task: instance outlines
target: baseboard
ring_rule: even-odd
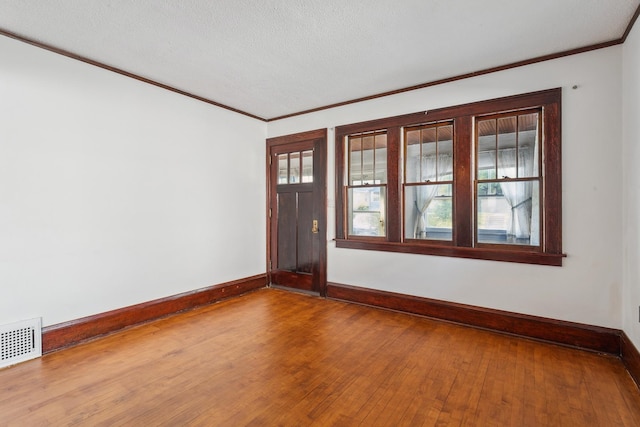
[[[79,343],[123,329],[128,327],[164,317],[175,313],[191,309],[255,290],[267,286],[266,274],[254,276],[220,284],[201,289],[139,304],[62,323],[43,328],[42,347],[43,353],[48,353],[75,345]]]
[[[327,298],[340,300],[416,314],[432,318],[519,336],[618,356],[621,356],[621,331],[614,329],[557,320],[443,301],[395,293],[332,283],[327,283]],[[632,359],[632,363],[636,363],[640,372],[640,357]]]
[[[538,340],[620,356],[628,371],[636,383],[640,385],[640,353],[625,333],[619,330],[557,320],[401,294],[333,283],[327,283],[327,298],[400,311]],[[266,275],[262,274],[205,288],[54,325],[43,328],[42,347],[43,354],[58,350],[132,326],[263,288],[267,285]]]
[[[621,337],[621,358],[627,370],[638,386],[640,384],[640,354],[637,349],[626,334],[627,333],[622,332]]]

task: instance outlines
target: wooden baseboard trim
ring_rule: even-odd
[[[624,331],[621,334],[621,352],[620,356],[625,366],[631,377],[632,377],[636,384],[640,386],[640,353],[633,343],[631,341]]]
[[[414,314],[513,335],[568,346],[619,356],[621,355],[621,331],[614,329],[557,320],[443,301],[334,283],[327,283],[327,298],[351,302]],[[637,363],[640,372],[640,357],[632,359],[632,363]]]
[[[266,273],[254,276],[220,284],[201,289],[143,303],[66,322],[49,326],[43,328],[42,345],[42,353],[48,353],[75,345],[79,343],[129,327],[168,316],[172,314],[191,309],[262,288],[266,287],[267,283]]]

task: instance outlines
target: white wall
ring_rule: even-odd
[[[640,290],[640,173],[640,59],[640,26],[637,22],[623,46],[623,188],[624,200],[622,212],[623,216],[623,312],[623,329],[634,343],[636,347],[640,349],[640,325],[639,320]]]
[[[0,36],[0,324],[43,315],[45,326],[265,272],[265,123],[194,100]]]
[[[622,205],[621,90],[621,46],[608,48],[428,88],[268,123],[269,137],[324,127],[330,128],[329,155],[328,238],[335,237],[334,218],[335,205],[333,128],[339,125],[557,87],[563,87],[562,123],[563,165],[563,249],[568,255],[562,268],[420,255],[338,249],[330,242],[328,250],[328,281],[433,298],[565,320],[621,329],[622,231],[620,210]]]
[[[640,43],[637,27],[626,44],[524,67],[269,123],[264,123],[132,80],[7,38],[0,39],[0,324],[40,315],[48,325],[260,273],[265,271],[264,178],[265,138],[338,125],[556,87],[563,87],[563,238],[566,257],[563,268],[417,255],[338,249],[330,242],[328,253],[328,280],[337,282],[572,321],[624,329],[640,348],[640,329],[637,322],[640,219],[638,125]],[[329,238],[334,238],[333,132],[329,132]],[[624,134],[622,105],[623,48],[624,52]]]

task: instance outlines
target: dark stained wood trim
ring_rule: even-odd
[[[118,309],[50,326],[43,328],[42,345],[42,353],[48,353],[75,345],[85,341],[136,325],[154,320],[184,311],[266,287],[267,283],[265,274],[254,276],[220,284],[201,289]]]
[[[221,108],[263,121],[270,122],[347,105],[425,88],[510,69],[600,49],[624,43],[640,14],[640,5],[634,14],[621,38],[609,41],[541,56],[459,75],[423,83],[407,87],[331,104],[275,117],[267,119],[217,102],[143,77],[126,71],[44,43],[36,41],[0,28],[1,35],[92,65],[141,81]]]
[[[295,281],[296,285],[296,289],[300,289],[308,291],[314,291],[313,276],[309,274],[295,274],[291,272],[283,270],[277,270],[273,269],[269,272],[270,280],[270,284],[277,283],[290,283]]]
[[[561,111],[562,87],[503,97],[375,120],[339,126],[335,128],[336,182],[336,247],[345,248],[456,257],[555,266],[562,266],[563,258],[567,256],[562,253],[561,166]],[[540,107],[544,109],[544,180],[545,208],[542,226],[544,237],[541,247],[534,249],[512,245],[473,246],[473,189],[470,185],[472,176],[472,150],[470,146],[474,118],[531,108]],[[454,119],[454,164],[456,172],[454,176],[455,195],[454,206],[455,224],[453,232],[453,245],[433,242],[402,241],[401,230],[402,213],[399,199],[401,194],[399,168],[393,160],[400,157],[398,149],[394,149],[394,144],[400,141],[400,130],[403,126],[437,122]],[[345,197],[346,154],[345,139],[347,135],[360,132],[374,131],[386,129],[388,143],[388,175],[389,191],[387,205],[388,236],[384,238],[371,238],[347,235],[346,224],[347,219]]]
[[[454,224],[456,225],[453,230],[453,244],[457,247],[472,247],[474,238],[473,229],[474,231],[472,205],[466,201],[473,198],[472,190],[474,188],[469,184],[472,180],[474,174],[472,170],[472,144],[462,142],[473,140],[473,122],[471,116],[461,116],[454,119],[454,195],[453,206]]]
[[[294,134],[285,135],[281,136],[271,137],[267,139],[267,143],[268,147],[291,144],[296,142],[300,142],[309,141],[309,140],[326,138],[327,134],[327,128],[322,128],[320,129],[312,130],[298,133]]]
[[[424,112],[426,118],[430,121],[436,121],[450,119],[452,114],[452,110],[455,110],[455,116],[459,117],[464,116],[472,116],[493,115],[503,112],[509,112],[513,110],[528,109],[537,106],[546,106],[552,104],[561,104],[562,87],[560,87],[550,89],[507,96],[452,106],[429,110]]]
[[[629,34],[632,30],[637,20],[640,15],[640,5],[639,5],[629,23],[621,39],[621,43],[625,42]]]
[[[269,122],[352,104],[402,93],[430,87],[515,68],[609,47],[624,43],[640,14],[640,5],[629,22],[622,37],[618,39],[541,56],[525,60],[436,80],[415,85],[331,104],[287,114],[271,118],[264,118],[217,102],[129,72],[47,44],[39,42],[0,28],[0,35],[40,48],[129,77],[148,84],[167,90],[234,112],[263,121]]]
[[[635,382],[640,386],[640,354],[637,349],[626,334],[627,333],[621,332],[621,350],[620,355],[623,362],[627,370]]]
[[[218,107],[262,121],[267,121],[266,119],[258,116],[226,105],[162,83],[135,74],[91,59],[57,47],[33,40],[0,28],[0,35],[64,56],[76,60],[131,78],[187,97]]]
[[[327,271],[327,233],[328,229],[327,210],[327,181],[328,159],[328,128],[322,129],[322,138],[316,142],[317,149],[314,155],[314,168],[318,168],[321,172],[318,178],[318,184],[321,194],[314,202],[316,204],[315,210],[320,213],[318,217],[320,238],[314,240],[314,250],[316,250],[319,256],[319,263],[314,273],[318,282],[314,287],[319,290],[320,295],[326,297]]]
[[[295,150],[298,145],[302,146],[309,141],[314,141],[314,169],[320,171],[317,182],[315,183],[321,194],[314,202],[314,209],[318,214],[318,224],[320,232],[313,244],[314,251],[318,252],[319,260],[317,268],[314,272],[314,280],[312,288],[322,296],[326,295],[327,245],[326,234],[327,226],[327,187],[327,140],[328,132],[327,128],[268,138],[266,142],[266,151],[267,155],[266,162],[266,209],[267,249],[266,254],[267,280],[269,284],[273,282],[271,263],[277,265],[277,250],[273,236],[275,232],[272,228],[270,213],[275,216],[273,210],[277,206],[275,186],[273,184],[277,181],[276,168],[271,168],[274,154],[280,146],[286,146],[287,150]]]
[[[542,341],[620,356],[621,352],[620,330],[557,320],[443,301],[395,293],[332,283],[328,283],[327,298],[415,314],[465,325]],[[632,361],[640,368],[639,358]]]
[[[561,267],[566,254],[550,254],[539,252],[530,252],[519,250],[513,250],[513,246],[508,247],[512,250],[478,247],[461,247],[429,244],[421,243],[405,243],[357,239],[341,239],[335,238],[337,248],[369,250],[388,252],[406,253],[439,256],[486,260],[555,266]]]
[[[350,134],[375,130],[387,129],[388,151],[388,158],[391,158],[390,153],[401,149],[400,144],[400,127],[423,122],[431,119],[427,119],[424,111],[402,115],[344,125],[335,127],[335,147],[336,165],[344,165],[346,157],[345,148],[345,138]],[[346,194],[344,189],[345,177],[340,168],[336,167],[335,172],[336,191],[335,198],[336,207],[335,211],[336,219],[336,235],[337,239],[346,238],[347,233],[346,219],[342,213],[346,204]],[[395,217],[397,222],[390,224],[389,239],[401,239],[401,227],[402,215]],[[389,194],[387,199],[391,199],[391,194],[400,194],[401,183],[399,179],[388,183]],[[386,215],[389,219],[401,212],[400,204],[388,207],[394,210],[392,214]],[[397,156],[399,164],[390,166],[399,171],[401,156]]]
[[[402,93],[444,84],[457,81],[520,67],[569,56],[618,45],[623,43],[623,38],[606,42],[546,55],[530,59],[468,73],[411,86],[354,99],[289,114],[267,119],[267,122],[279,120],[324,110],[357,103]]]
[[[402,194],[402,180],[400,176],[402,170],[401,163],[403,156],[399,155],[402,149],[401,129],[396,126],[388,129],[387,136],[387,166],[388,170],[387,179],[387,183],[386,208],[387,214],[385,218],[386,224],[386,233],[388,241],[399,242],[402,240],[402,221],[403,219],[401,198]]]
[[[342,239],[346,238],[347,233],[346,216],[344,214],[344,210],[347,203],[346,199],[345,178],[345,172],[342,167],[337,167],[337,165],[345,165],[346,159],[345,146],[347,133],[339,133],[337,127],[335,131],[334,141],[335,145],[334,149],[335,157],[334,169],[335,177],[335,207],[334,214],[335,216],[336,238]]]
[[[346,136],[350,134],[362,132],[367,132],[375,130],[382,130],[390,128],[398,128],[403,126],[412,125],[423,122],[432,121],[432,117],[425,117],[426,111],[422,111],[420,112],[412,113],[398,116],[388,117],[380,119],[369,120],[361,122],[343,125],[335,127],[335,133],[341,135]]]
[[[544,252],[552,254],[562,254],[562,181],[561,128],[562,124],[561,111],[561,91],[557,91],[557,102],[550,101],[543,105],[545,115],[543,130],[544,134],[543,163],[545,168],[543,186],[544,190],[544,219],[542,223],[544,238]]]

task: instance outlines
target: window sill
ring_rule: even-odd
[[[550,254],[538,252],[518,251],[513,251],[497,249],[460,247],[405,243],[401,243],[382,241],[377,242],[356,240],[335,239],[337,248],[357,249],[429,255],[476,259],[509,262],[555,266],[562,266],[562,261],[566,254]]]

